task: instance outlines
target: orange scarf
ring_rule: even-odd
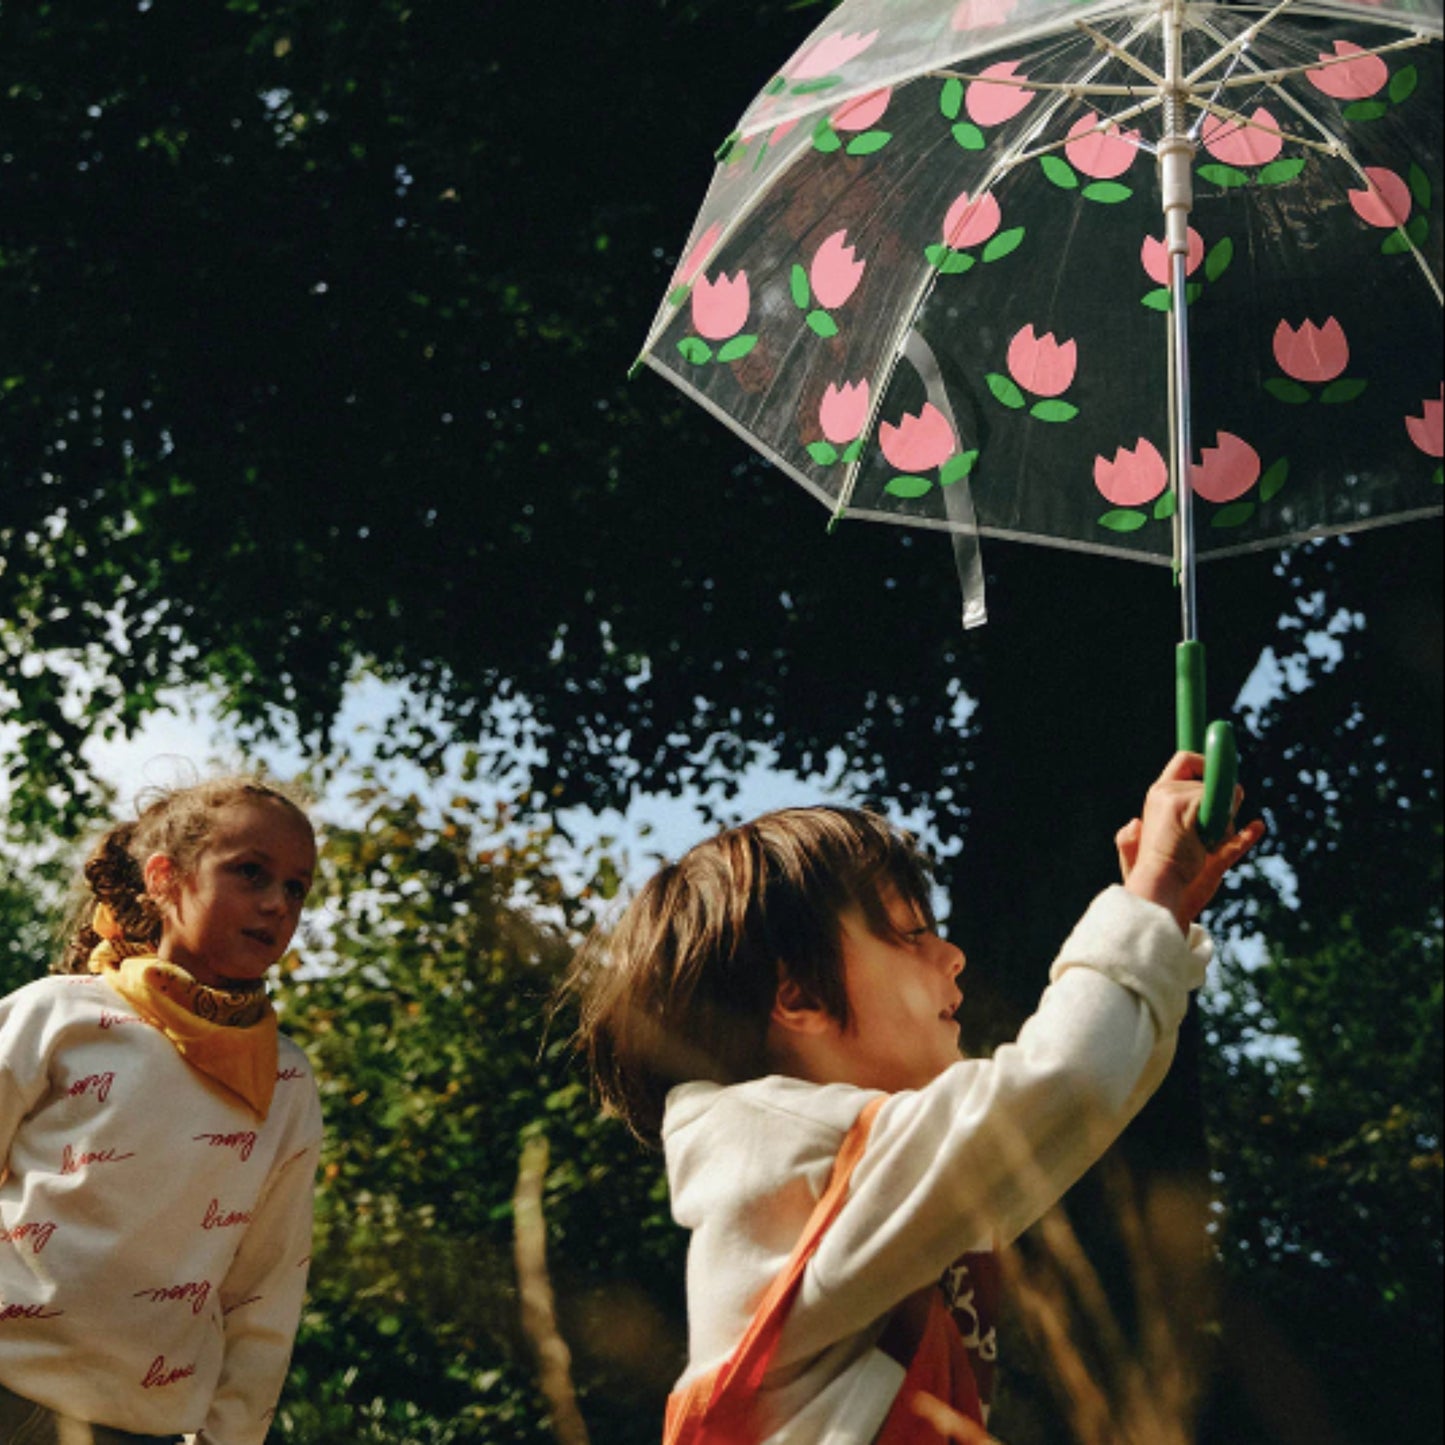
[[[264,988],[251,990],[214,988],[200,983],[181,967],[160,959],[152,946],[127,939],[108,906],[98,905],[92,926],[103,940],[90,952],[89,971],[102,976],[147,1022],[161,1030],[187,1062],[241,1098],[264,1121],[275,1089],[278,1060],[278,1028],[275,1014]]]

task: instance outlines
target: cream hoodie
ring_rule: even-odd
[[[300,1049],[281,1038],[276,1093],[263,1122],[240,1099],[187,1064],[168,1040],[99,977],[55,976],[35,981],[0,1001],[0,1381],[16,1394],[82,1420],[142,1434],[196,1433],[197,1445],[261,1445],[283,1383],[303,1298],[310,1251],[312,1189],[322,1130],[317,1084]]]
[[[1117,1137],[1167,1073],[1190,990],[1201,985],[1213,946],[1197,926],[1186,941],[1169,912],[1114,886],[1096,898],[1059,952],[1036,1014],[990,1059],[960,1061],[923,1089],[894,1094],[878,1113],[846,1202],[806,1271],[763,1391],[772,1445],[862,1445],[875,1435],[903,1378],[902,1367],[872,1347],[893,1305],[943,1274],[960,1254],[1007,1244],[1045,1213]],[[728,1088],[702,1082],[682,1085],[668,1095],[663,1134],[674,1218],[692,1233],[688,1256],[689,1378],[719,1365],[737,1344],[765,1290],[781,1270],[823,1189],[843,1137],[873,1093],[846,1084],[823,1085],[775,1075]]]

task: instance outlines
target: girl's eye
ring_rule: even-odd
[[[240,864],[239,870],[242,875],[248,879],[253,880],[260,876],[262,871],[259,864],[252,862]]]
[[[307,886],[297,881],[291,881],[286,884],[286,892],[289,898],[298,903],[304,902],[308,892]]]

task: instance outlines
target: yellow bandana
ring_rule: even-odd
[[[250,990],[214,988],[200,983],[185,970],[158,957],[152,946],[127,939],[108,908],[99,905],[92,926],[103,940],[90,952],[89,971],[100,975],[148,1021],[168,1037],[186,1061],[243,1099],[264,1120],[275,1089],[278,1060],[278,1028],[275,1014],[264,988]]]

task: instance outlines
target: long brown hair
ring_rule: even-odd
[[[666,1094],[677,1083],[700,1079],[732,1084],[769,1073],[765,1039],[779,981],[786,976],[814,1003],[847,1028],[849,1015],[842,963],[841,914],[856,905],[874,934],[889,938],[895,931],[881,894],[889,884],[931,924],[930,871],[911,837],[871,811],[833,806],[774,811],[705,841],[647,881],[610,933],[596,930],[575,959],[563,986],[562,998],[577,997],[580,1016],[574,1042],[586,1059],[603,1102],[645,1142],[657,1143]]]
[[[63,973],[85,973],[92,950],[101,942],[91,923],[97,903],[105,903],[130,942],[158,945],[162,931],[162,916],[146,892],[143,871],[146,859],[156,852],[170,857],[181,874],[191,872],[213,828],[217,811],[237,802],[266,799],[291,810],[310,828],[302,795],[285,785],[256,775],[225,775],[182,787],[148,789],[137,798],[137,818],[113,825],[95,842],[83,866],[66,928],[64,950],[52,971]]]

